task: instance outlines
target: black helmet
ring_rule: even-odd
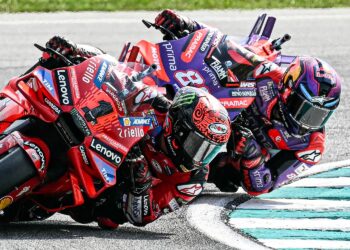
[[[216,156],[227,142],[231,133],[230,124],[230,119],[226,110],[217,99],[207,92],[201,89],[192,87],[184,87],[178,91],[168,112],[164,125],[164,130],[165,142],[169,154],[172,155],[175,164],[183,171],[189,171],[195,168],[198,168],[210,163],[212,159]]]
[[[327,63],[317,58],[309,57],[297,57],[286,70],[283,79],[282,86],[283,92],[282,96],[283,104],[283,109],[286,119],[294,131],[305,131],[305,132],[318,130],[322,128],[339,104],[341,89],[341,82],[340,78],[334,69]]]

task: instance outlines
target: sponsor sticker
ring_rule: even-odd
[[[40,169],[38,170],[43,171],[45,169],[46,159],[44,154],[41,148],[34,143],[30,141],[24,141],[23,144],[30,147],[30,148],[34,149],[39,156],[40,158],[40,164],[41,162]]]
[[[123,117],[118,119],[121,125],[126,127],[133,126],[151,126],[152,124],[152,117]]]
[[[125,127],[121,128],[117,128],[117,132],[119,137],[122,138],[134,138],[143,137],[145,134],[143,129],[138,127],[131,128]]]
[[[149,216],[151,213],[151,206],[150,202],[149,195],[145,195],[141,198],[143,198],[143,216]]]
[[[254,97],[248,97],[246,98],[242,97],[239,97],[235,98],[221,98],[219,99],[221,103],[225,108],[230,109],[240,109],[249,107],[250,104],[254,101]]]
[[[137,223],[141,223],[142,221],[142,196],[140,196],[128,195],[130,196],[128,204],[129,208],[131,208],[131,215],[133,220]]]
[[[91,132],[85,120],[76,109],[73,109],[71,112],[71,114],[73,118],[73,120],[77,127],[83,132],[85,136],[87,136],[91,135]]]
[[[177,186],[177,190],[181,193],[185,194],[186,195],[192,196],[196,196],[200,194],[202,190],[203,189],[201,184],[197,183],[193,184],[189,184],[179,185]]]
[[[105,79],[106,75],[109,65],[109,63],[108,62],[104,60],[100,65],[95,78],[94,79],[94,83],[96,87],[101,88],[101,86],[103,82]]]
[[[104,179],[107,183],[114,183],[112,182],[116,180],[115,170],[116,172],[115,168],[112,167],[106,163],[101,159],[98,156],[94,155],[93,154],[93,159],[95,163]]]
[[[113,164],[119,166],[121,163],[123,155],[118,152],[105,143],[98,139],[94,137],[91,142],[90,147],[91,149],[102,157],[109,162]]]
[[[64,69],[60,69],[55,71],[56,82],[58,86],[59,100],[61,105],[73,105],[72,95],[71,91],[69,78],[68,75],[68,71]]]
[[[6,208],[7,207],[12,204],[13,200],[14,199],[10,196],[6,196],[0,199],[0,210],[2,210]]]
[[[37,70],[34,73],[38,78],[40,82],[42,82],[46,89],[50,92],[53,97],[57,97],[57,95],[56,91],[54,87],[53,81],[51,73],[51,71],[41,68]]]
[[[208,34],[206,36],[200,48],[200,52],[204,53],[206,51],[210,44],[210,40],[211,41],[213,36],[215,32],[214,30],[210,30]]]
[[[254,81],[241,81],[240,83],[240,87],[243,88],[255,88],[256,86],[256,82]]]
[[[228,129],[226,125],[221,123],[213,123],[209,125],[209,129],[212,133],[222,135],[227,133]]]
[[[309,151],[305,151],[297,153],[297,156],[303,160],[309,162],[317,163],[321,158],[322,156],[320,151],[318,150],[307,150]]]
[[[176,59],[173,47],[171,43],[169,42],[165,43],[164,42],[161,46],[165,51],[165,55],[166,55],[169,68],[171,71],[175,71],[177,70]]]
[[[44,101],[58,116],[61,112],[61,111],[59,107],[58,107],[46,97],[44,95]]]
[[[181,207],[180,206],[174,197],[171,201],[170,199],[169,206],[172,212],[173,211],[177,210]]]
[[[208,31],[204,30],[200,30],[195,32],[194,32],[191,39],[186,48],[182,53],[181,56],[181,60],[187,63],[191,62],[195,56],[195,55],[200,47],[201,44],[205,37],[206,32]]]
[[[157,91],[155,89],[151,88],[146,88],[138,93],[138,94],[135,98],[134,102],[136,103],[134,104],[139,104],[154,98],[157,96]]]
[[[264,102],[268,102],[269,101],[276,96],[274,95],[273,90],[270,85],[270,84],[267,85],[263,85],[258,88],[259,94],[263,100]]]
[[[83,75],[82,80],[84,82],[87,84],[91,83],[92,80],[94,76],[97,69],[97,64],[99,63],[99,59],[97,57],[93,57],[89,59],[88,65]]]
[[[80,145],[79,148],[79,150],[80,152],[84,163],[89,166],[90,164],[89,160],[87,156],[85,147],[84,145]]]
[[[227,70],[226,66],[224,66],[218,58],[214,56],[208,58],[209,65],[215,72],[220,81],[222,81],[227,78]]]
[[[255,97],[256,95],[256,91],[254,90],[230,90],[230,96],[235,97]]]

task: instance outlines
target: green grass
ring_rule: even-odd
[[[0,12],[25,12],[70,11],[87,11],[91,10],[98,11],[136,10],[159,10],[167,8],[181,10],[206,9],[225,9],[232,8],[243,9],[266,8],[318,8],[341,7],[350,7],[350,0],[191,0],[157,0],[153,1],[149,0],[0,0]]]

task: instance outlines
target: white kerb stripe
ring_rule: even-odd
[[[350,177],[327,178],[313,178],[309,177],[311,178],[300,179],[302,180],[297,181],[286,186],[287,187],[349,187],[350,185]]]
[[[238,206],[238,208],[243,209],[273,209],[296,210],[314,210],[318,211],[329,210],[339,210],[350,209],[350,201],[323,200],[315,200],[293,199],[252,199]]]
[[[281,239],[283,240],[277,239],[279,240],[271,239],[258,239],[267,246],[280,249],[281,248],[290,248],[294,249],[299,248],[306,249],[304,248],[319,249],[350,249],[350,242],[348,241],[325,240],[295,240]]]
[[[232,218],[229,220],[229,224],[237,228],[257,228],[280,229],[295,229],[318,230],[331,230],[350,231],[350,220],[342,219],[275,219],[267,218],[269,219],[259,218]]]

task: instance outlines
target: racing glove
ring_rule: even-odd
[[[58,36],[54,36],[46,43],[46,47],[50,48],[64,55],[70,59],[78,59],[82,61],[86,59],[97,55],[104,54],[106,53],[100,49],[87,45],[83,45],[77,44],[69,40],[64,37]],[[51,56],[46,53],[44,53],[43,58],[47,59],[47,58]],[[56,58],[55,54],[53,57]]]
[[[257,195],[269,192],[273,185],[272,175],[271,170],[267,167],[267,163],[270,157],[269,153],[266,149],[262,149],[258,143],[256,142],[251,133],[246,134],[246,131],[240,131],[241,136],[236,144],[235,151],[236,155],[236,159],[238,158],[242,179],[241,183],[243,188],[251,195]]]
[[[240,161],[243,155],[246,151],[250,141],[253,136],[250,130],[238,125],[231,123],[232,131],[230,138],[227,144],[227,152],[218,154],[218,155],[210,164],[210,171],[208,181],[213,183],[223,192],[235,192],[237,191],[242,179],[240,169]]]
[[[128,162],[131,174],[131,183],[130,192],[124,195],[123,200],[123,207],[125,215],[129,222],[137,226],[143,226],[152,221],[158,216],[155,215],[160,213],[159,208],[154,207],[152,203],[153,199],[153,195],[151,191],[152,181],[152,176],[150,172],[148,164],[141,151],[138,145],[136,145],[129,154],[128,159],[125,160]]]
[[[179,15],[175,11],[168,9],[166,9],[159,13],[155,19],[155,24],[161,26],[175,34],[178,38],[184,37],[185,36],[197,30],[197,23],[187,17]],[[162,31],[165,35],[163,40],[171,40],[171,36],[170,38],[168,34],[166,34]]]

